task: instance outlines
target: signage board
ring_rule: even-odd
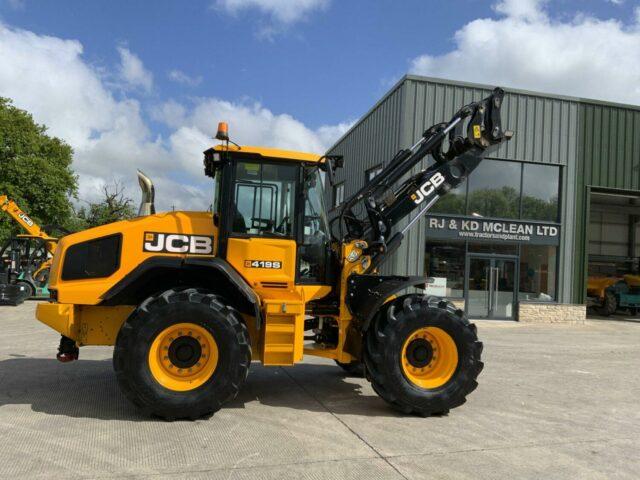
[[[428,277],[426,284],[426,294],[435,296],[440,297],[447,297],[447,277]]]
[[[507,220],[500,220],[477,217],[426,216],[426,232],[427,238],[436,239],[447,239],[466,240],[474,242],[509,243],[516,243],[538,245],[560,245],[560,226],[556,223],[534,222]]]

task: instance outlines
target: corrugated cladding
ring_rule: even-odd
[[[579,241],[575,244],[576,258],[583,260],[574,263],[574,276],[578,281],[574,282],[573,296],[576,302],[584,302],[584,283],[586,279],[588,257],[587,252],[587,230],[589,211],[589,192],[593,189],[605,189],[609,191],[636,192],[640,189],[640,111],[637,107],[605,104],[606,103],[582,101],[580,105],[580,113],[578,126],[580,135],[579,158],[576,175],[578,187],[575,192],[575,209],[577,213],[575,227]]]
[[[400,149],[399,143],[401,124],[400,118],[402,113],[402,96],[401,85],[397,85],[380,101],[330,149],[329,154],[343,155],[345,160],[345,168],[336,171],[336,183],[345,182],[345,198],[351,195],[364,184],[366,170],[391,159],[394,154]],[[331,197],[328,204],[333,205]]]
[[[558,165],[562,167],[561,215],[562,231],[559,253],[559,302],[583,302],[586,261],[585,247],[588,216],[588,188],[601,188],[640,191],[640,112],[637,108],[507,89],[503,110],[503,126],[515,132],[515,137],[489,158]],[[489,95],[491,88],[486,86],[407,75],[328,152],[345,156],[345,168],[338,173],[338,181],[345,181],[345,196],[350,195],[363,185],[367,169],[390,160],[399,149],[411,146],[430,125],[449,119],[462,105]],[[422,274],[424,267],[425,224],[423,219],[411,232],[393,260],[383,270],[400,274]]]
[[[507,90],[502,110],[503,126],[516,132],[515,137],[490,156],[493,158],[515,160],[547,164],[566,165],[568,160],[576,157],[576,134],[575,123],[578,112],[578,102],[556,98],[550,98],[535,94]],[[461,106],[488,96],[491,92],[491,88],[452,82],[408,76],[403,84],[407,97],[405,115],[410,128],[403,131],[410,137],[402,140],[410,142],[418,138],[429,125],[449,119]]]
[[[513,139],[491,154],[489,158],[558,165],[562,166],[562,193],[573,199],[575,189],[575,169],[577,154],[577,122],[579,110],[577,101],[560,98],[551,98],[527,92],[511,91],[507,89],[502,110],[503,126],[515,132]],[[408,76],[401,85],[404,96],[403,125],[401,133],[401,147],[407,147],[414,143],[430,125],[449,119],[462,105],[484,98],[491,93],[491,88],[464,83]],[[573,224],[575,213],[573,202],[561,202],[561,243],[559,251],[558,288],[558,299],[562,302],[570,302],[572,279],[571,273],[575,258],[573,254],[574,230],[569,226]],[[424,218],[412,231],[399,253],[392,270],[408,274],[421,274],[424,269],[424,251],[426,224]]]

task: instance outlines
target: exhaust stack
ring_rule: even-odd
[[[154,202],[155,195],[155,191],[153,183],[141,170],[137,170],[138,179],[141,190],[141,202],[139,207],[138,216],[144,216],[151,215],[156,213]]]

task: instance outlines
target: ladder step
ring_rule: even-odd
[[[294,348],[292,344],[270,344],[268,347],[268,352],[266,353],[289,353],[293,352],[293,348]]]
[[[293,333],[295,330],[295,323],[287,324],[283,324],[279,323],[277,324],[269,323],[267,318],[266,326],[266,330],[267,334],[272,332],[277,333]]]

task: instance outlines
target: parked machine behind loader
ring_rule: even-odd
[[[0,209],[8,214],[27,233],[14,236],[7,241],[0,249],[0,304],[16,305],[21,303],[27,298],[49,298],[48,283],[51,258],[55,251],[58,239],[51,236],[34,221],[29,215],[19,208],[17,204],[5,195],[0,195]]]
[[[633,316],[637,315],[640,311],[640,275],[625,274],[621,277],[614,276],[610,277],[590,276],[587,283],[587,307],[594,308],[600,315],[609,316],[621,309],[626,310]]]
[[[485,156],[512,136],[502,128],[500,114],[504,91],[496,89],[490,97],[463,107],[450,121],[431,126],[412,148],[398,152],[377,177],[342,205],[330,231],[323,201],[323,173],[331,179],[342,158],[231,144],[225,124],[221,124],[216,138],[224,143],[205,151],[205,174],[215,179],[214,212],[172,212],[153,214],[87,230],[62,238],[54,257],[51,273],[51,303],[38,304],[37,318],[62,334],[59,358],[66,361],[77,358],[79,345],[115,345],[113,363],[121,389],[130,400],[146,412],[169,419],[196,418],[213,412],[235,397],[247,376],[252,359],[269,366],[296,364],[307,354],[333,359],[348,370],[363,362],[365,373],[377,393],[397,410],[420,415],[443,414],[465,402],[466,396],[476,388],[481,362],[482,343],[463,312],[444,300],[419,294],[399,294],[411,287],[424,288],[424,277],[384,276],[378,273],[379,266],[398,248],[407,230],[442,196],[465,180]],[[429,154],[436,160],[432,166],[402,181]],[[399,230],[397,224],[413,215],[407,226]]]

